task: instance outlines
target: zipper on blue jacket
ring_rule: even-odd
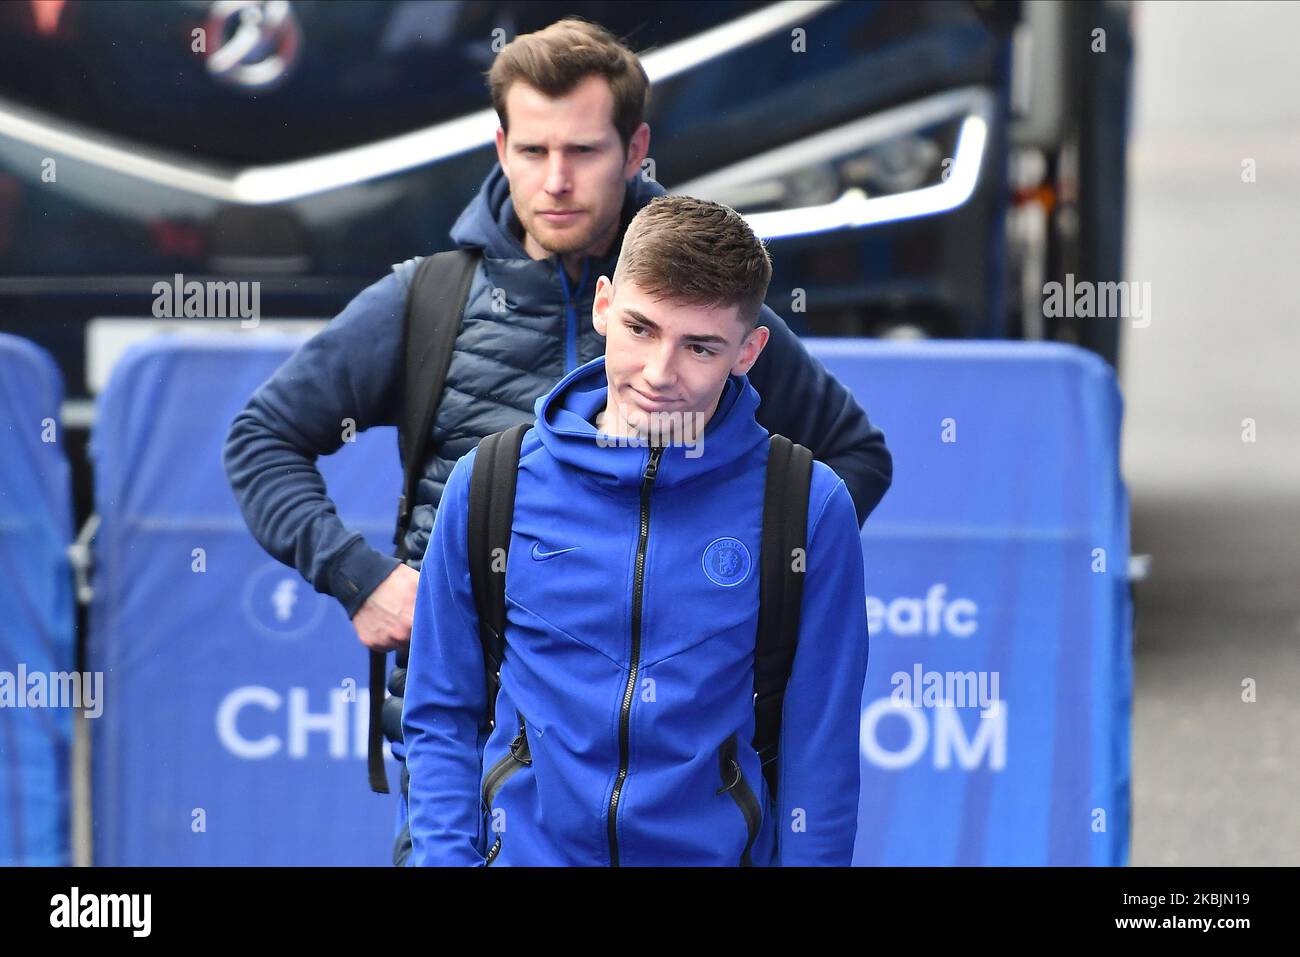
[[[640,530],[635,565],[632,614],[632,643],[630,667],[620,715],[620,764],[608,811],[608,834],[611,867],[619,866],[617,839],[617,813],[622,788],[628,773],[629,753],[630,715],[639,669],[645,565],[649,528],[650,493],[664,448],[656,447],[651,449],[640,490]]]
[[[565,298],[566,322],[565,369],[566,374],[578,366],[577,341],[577,317],[576,310],[568,283],[567,273],[564,267],[562,257],[557,253],[557,263]],[[590,258],[584,258],[583,270],[576,294],[580,295],[585,286],[590,263]]]
[[[740,809],[745,821],[747,830],[747,840],[740,861],[740,865],[746,867],[752,866],[751,851],[762,820],[762,812],[757,798],[745,778],[737,754],[737,736],[734,731],[719,750],[720,770],[723,786],[717,789],[716,794],[730,793],[733,799]]]
[[[484,779],[482,790],[482,797],[487,814],[490,818],[496,796],[509,778],[522,768],[532,764],[532,760],[524,721],[521,714],[519,720],[519,731],[509,745],[506,753],[488,772]],[[502,837],[499,832],[485,857],[485,866],[490,866],[499,854],[502,843]]]

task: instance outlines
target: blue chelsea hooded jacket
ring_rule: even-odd
[[[506,576],[506,646],[492,732],[485,723],[486,683],[467,557],[468,487],[475,451],[460,459],[449,478],[418,585],[403,717],[409,774],[412,865],[849,865],[856,831],[859,789],[859,709],[868,653],[864,575],[856,514],[845,484],[825,464],[814,461],[808,517],[808,547],[800,636],[783,709],[777,800],[771,799],[753,747],[753,655],[757,629],[759,549],[768,437],[754,417],[760,398],[745,377],[731,376],[699,445],[663,449],[654,477],[646,476],[651,449],[599,440],[593,420],[606,404],[604,357],[576,368],[536,403],[536,424],[524,437]]]

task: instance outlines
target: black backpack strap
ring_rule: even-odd
[[[770,437],[764,504],[760,565],[760,599],[754,673],[755,709],[755,733],[753,744],[762,766],[770,797],[776,798],[778,777],[778,754],[784,697],[792,667],[799,634],[804,575],[807,563],[806,531],[813,456],[809,450],[778,434]]]
[[[478,259],[478,253],[455,249],[419,259],[408,287],[402,342],[403,372],[401,409],[398,430],[399,450],[403,465],[403,481],[394,536],[398,559],[406,560],[405,537],[409,524],[416,484],[424,466],[428,438],[442,395],[454,345]],[[386,653],[370,651],[369,692],[368,776],[372,792],[389,793],[383,762],[382,716],[385,696]]]
[[[409,287],[403,339],[403,399],[398,429],[399,448],[403,465],[403,480],[394,541],[404,559],[404,538],[409,525],[416,486],[424,468],[428,440],[442,396],[455,342],[479,257],[477,253],[456,249],[425,257],[416,268]]]
[[[512,529],[520,452],[523,437],[532,424],[522,423],[487,437],[479,444],[470,484],[468,528],[468,556],[471,580],[479,622],[487,685],[486,723],[489,728],[494,725],[495,703],[500,684],[499,673],[505,650],[505,573]]]

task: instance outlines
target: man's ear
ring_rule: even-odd
[[[496,132],[495,140],[496,150],[498,161],[502,168],[503,172],[506,172],[506,164],[505,160],[506,154],[506,135],[504,130],[499,126]],[[509,178],[507,173],[507,179]]]
[[[624,177],[625,181],[639,174],[643,163],[648,154],[650,138],[650,127],[644,121],[633,134],[629,141],[627,160],[625,164]]]
[[[608,277],[601,275],[597,281],[593,303],[593,328],[603,337],[607,336],[608,328],[608,317],[613,305],[613,286]]]
[[[758,325],[747,334],[742,346],[741,352],[731,371],[734,375],[742,375],[747,373],[757,360],[769,340],[770,332],[766,326]]]

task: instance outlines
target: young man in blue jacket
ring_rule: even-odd
[[[452,466],[485,436],[530,418],[535,400],[569,372],[600,354],[605,342],[592,326],[595,278],[612,273],[627,224],[635,213],[666,190],[640,173],[651,139],[644,115],[650,88],[637,56],[595,23],[567,19],[514,39],[499,52],[488,80],[501,123],[496,142],[498,160],[452,229],[451,241],[479,257],[452,355],[441,404],[431,428],[404,542],[406,561],[378,551],[339,518],[315,459],[340,450],[348,421],[359,431],[399,423],[403,410],[403,321],[414,266],[409,261],[366,289],[260,387],[232,425],[222,456],[236,498],[253,535],[275,558],[295,567],[314,588],[337,598],[366,649],[398,652],[388,686],[399,706],[419,571]],[[892,460],[884,437],[852,395],[808,351],[777,314],[763,305],[758,322],[771,336],[750,377],[764,398],[757,417],[765,427],[805,446],[846,481],[861,525],[892,484]],[[404,863],[410,848],[404,800],[399,806],[394,863]],[[404,744],[388,723],[384,724],[395,758],[404,759]]]
[[[868,650],[858,518],[844,482],[821,462],[813,462],[800,631],[784,703],[775,799],[770,795],[754,748],[753,669],[759,599],[759,561],[769,433],[754,419],[760,398],[745,376],[768,342],[768,329],[755,324],[772,271],[767,251],[739,215],[725,206],[685,197],[662,197],[643,208],[629,225],[613,279],[598,279],[592,321],[606,341],[606,353],[571,372],[535,404],[536,424],[523,438],[506,575],[505,647],[491,733],[487,721],[487,685],[468,557],[468,488],[477,450],[459,460],[449,478],[418,584],[403,719],[410,784],[409,817],[414,865],[848,865],[852,860],[859,790],[859,710]]]

